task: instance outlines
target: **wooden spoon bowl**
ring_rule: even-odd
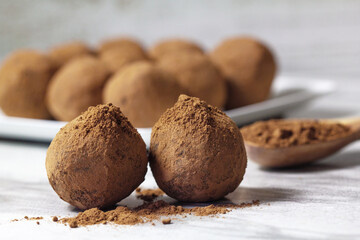
[[[245,140],[245,146],[249,159],[264,167],[273,168],[277,168],[288,167],[310,163],[333,154],[354,141],[358,140],[360,137],[360,118],[353,118],[349,119],[344,119],[320,120],[320,122],[329,123],[340,123],[349,127],[350,131],[349,135],[328,141],[311,144],[302,145],[286,147],[272,148],[268,148]],[[303,119],[298,121],[304,121]]]

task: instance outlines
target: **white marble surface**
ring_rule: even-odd
[[[327,117],[360,116],[360,67],[360,26],[359,1],[232,1],[165,1],[126,0],[116,1],[72,1],[62,0],[44,1],[14,0],[10,1],[0,0],[0,59],[16,48],[25,46],[44,49],[61,42],[76,39],[82,39],[94,45],[101,39],[118,34],[129,34],[142,38],[147,46],[161,38],[171,36],[184,36],[192,38],[211,48],[224,37],[236,34],[250,34],[266,40],[276,51],[282,73],[335,78],[339,84],[338,91],[301,110],[286,114],[291,117]],[[337,154],[312,165],[300,168],[280,171],[264,171],[250,161],[244,180],[239,188],[227,197],[230,201],[241,202],[259,199],[262,204],[258,207],[235,210],[219,218],[188,218],[170,225],[101,226],[73,229],[51,222],[50,217],[54,215],[76,215],[75,211],[57,197],[47,182],[44,164],[47,145],[13,142],[0,139],[0,239],[36,238],[41,239],[139,239],[143,238],[154,239],[258,239],[360,239],[360,142],[353,144]],[[32,221],[9,222],[14,218],[21,218],[25,216],[44,216],[39,225]],[[155,187],[154,180],[149,172],[144,183],[144,187]],[[133,196],[125,200],[126,204],[140,204]]]

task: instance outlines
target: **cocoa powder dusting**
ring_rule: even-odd
[[[108,211],[104,211],[94,208],[79,213],[77,216],[68,218],[63,218],[58,221],[72,228],[76,228],[80,226],[84,226],[109,223],[121,225],[133,225],[151,222],[155,220],[159,220],[163,217],[168,217],[177,215],[181,215],[185,218],[187,214],[198,216],[214,216],[220,214],[225,214],[234,209],[256,206],[260,204],[259,199],[250,203],[234,204],[211,205],[204,207],[185,208],[181,206],[172,205],[161,200],[153,202],[147,202],[140,206],[133,209],[123,206],[118,206],[116,209]],[[169,217],[162,220],[163,225],[173,223]]]
[[[351,132],[350,128],[340,123],[327,123],[314,120],[271,120],[267,121],[260,121],[252,124],[241,129],[241,133],[246,141],[254,143],[269,148],[287,147],[301,145],[312,144],[320,142],[330,141],[342,137],[348,136]]]
[[[165,194],[162,190],[158,188],[156,189],[145,189],[137,188],[136,191],[136,197],[145,201],[150,202],[157,198],[157,197],[162,196]]]

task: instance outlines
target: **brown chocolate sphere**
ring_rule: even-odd
[[[235,108],[263,101],[269,97],[271,85],[275,76],[276,68],[276,64],[273,56],[270,50],[263,44],[255,39],[237,37],[239,38],[232,38],[224,41],[212,52],[211,56],[214,63],[220,68],[227,80],[228,84],[228,100],[226,106],[227,109]]]
[[[185,95],[181,95],[177,103],[171,108],[166,111],[152,128],[149,160],[152,172],[159,187],[168,195],[180,201],[193,202],[202,202],[216,200],[235,190],[243,179],[247,163],[247,159],[243,139],[239,130],[235,123],[221,111],[194,97],[189,97]]]
[[[187,40],[181,39],[169,39],[160,42],[153,46],[149,51],[150,56],[154,59],[159,59],[166,55],[170,53],[188,52],[192,52],[203,53],[203,49],[197,44],[193,42]]]
[[[72,60],[63,66],[54,76],[49,85],[46,99],[48,108],[51,113],[57,120],[66,121],[70,121],[79,115],[89,107],[102,103],[102,90],[109,73],[109,72],[103,62],[92,56],[81,56]]]
[[[112,73],[114,73],[126,65],[133,62],[145,60],[148,58],[146,53],[140,44],[133,40],[127,39],[118,39],[111,41],[105,42],[100,48],[100,58],[107,66]]]
[[[51,185],[60,198],[74,206],[80,209],[87,209],[96,207],[100,208],[114,205],[129,195],[143,182],[147,169],[147,156],[145,144],[141,137],[136,130],[122,113],[119,108],[110,104],[108,105],[99,105],[95,107],[91,107],[80,116],[70,122],[58,132],[48,148],[46,159],[46,168],[49,181]]]
[[[54,65],[48,57],[36,51],[30,50],[18,50],[10,55],[4,62],[0,70],[0,107],[5,114],[10,116],[30,118],[47,119],[51,117],[49,112],[46,107],[44,99],[48,83],[54,71]]]
[[[72,43],[68,43],[57,46],[51,49],[49,53],[50,58],[51,58],[58,68],[62,66],[69,61],[74,58],[83,55],[92,54],[92,51],[85,43],[81,42],[70,42]]]
[[[143,61],[131,64],[118,71],[106,84],[103,95],[105,103],[112,103],[115,105],[120,107],[122,111],[129,119],[135,127],[152,127],[153,125],[164,111],[175,103],[179,95],[184,92],[174,77],[168,73],[163,71],[150,62]]]
[[[122,38],[115,38],[106,40],[102,42],[99,48],[99,51],[100,53],[106,51],[110,49],[119,48],[127,48],[136,49],[140,52],[144,52],[144,50],[141,43],[140,44],[137,40],[130,38],[124,37]]]
[[[227,88],[226,87],[226,82],[218,69],[205,55],[194,52],[185,52],[187,51],[171,54],[167,54],[158,61],[159,67],[175,75],[182,87],[187,91],[189,95],[200,98],[200,99],[205,101],[211,105],[221,108],[225,106]]]

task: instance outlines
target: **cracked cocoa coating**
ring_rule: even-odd
[[[227,95],[226,82],[222,75],[215,65],[210,60],[208,57],[197,52],[188,52],[179,52],[175,54],[168,54],[161,58],[158,62],[159,67],[175,75],[182,87],[187,91],[189,95],[200,98],[200,99],[205,101],[209,104],[220,108],[224,107]]]
[[[49,85],[46,100],[50,113],[58,120],[65,121],[70,121],[79,115],[89,107],[102,103],[102,89],[110,73],[102,62],[95,57],[87,55],[78,57],[65,64],[54,76]]]
[[[104,43],[100,49],[100,58],[106,65],[113,74],[128,64],[139,61],[147,60],[148,58],[146,53],[140,45],[133,41],[121,39],[120,40],[111,42]]]
[[[259,102],[266,100],[269,96],[271,87],[276,71],[276,64],[273,56],[269,49],[262,43],[252,38],[239,37],[227,39],[223,42],[211,52],[211,57],[214,63],[220,68],[227,80],[228,86],[228,98],[226,106],[227,109],[231,109]]]
[[[147,161],[146,147],[141,137],[136,130],[122,113],[118,107],[109,104],[91,107],[85,112],[69,123],[59,131],[51,143],[48,149],[46,159],[46,168],[49,181],[51,185],[60,198],[74,206],[80,209],[87,209],[95,207],[101,208],[114,205],[129,195],[143,182],[147,169]]]
[[[119,71],[106,83],[103,96],[105,103],[112,103],[115,105],[120,107],[122,111],[129,119],[135,127],[152,127],[166,109],[172,106],[177,100],[178,96],[184,92],[174,77],[168,73],[163,71],[150,62],[144,61],[130,64]]]
[[[132,38],[124,37],[120,37],[122,38],[116,38],[110,39],[103,41],[99,47],[99,52],[101,53],[110,49],[119,48],[129,48],[136,49],[140,52],[145,52],[141,43],[136,40]]]
[[[183,39],[168,39],[155,44],[149,51],[149,55],[150,55],[152,59],[157,59],[157,60],[163,57],[168,54],[175,54],[181,52],[189,52],[204,53],[203,49],[197,44],[193,42]]]
[[[0,107],[5,114],[10,116],[30,118],[45,119],[51,118],[50,114],[46,107],[44,98],[49,81],[55,69],[51,60],[46,56],[34,50],[18,50],[10,55],[3,63],[0,70]]]
[[[243,179],[247,163],[247,159],[242,136],[235,123],[221,111],[194,97],[189,97],[185,95],[181,95],[177,103],[171,108],[166,111],[152,128],[149,160],[152,172],[159,187],[168,195],[180,201],[193,202],[202,202],[216,200],[235,190]]]
[[[50,49],[49,53],[49,57],[52,59],[55,64],[57,68],[59,68],[74,58],[83,55],[93,54],[93,52],[85,43],[81,42],[71,42],[69,43],[63,44]]]

